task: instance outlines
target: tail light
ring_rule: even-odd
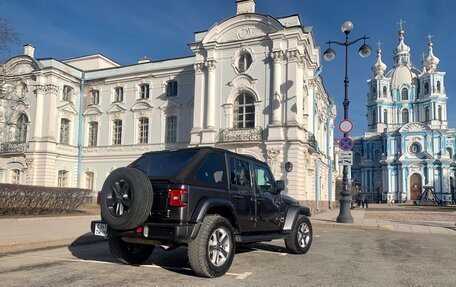
[[[99,191],[97,194],[97,205],[100,205],[100,196],[101,192]]]
[[[170,188],[169,191],[169,205],[173,207],[184,207],[187,205],[188,201],[188,193],[186,189],[180,188]]]

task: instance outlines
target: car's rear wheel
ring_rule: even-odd
[[[146,174],[139,170],[134,168],[127,168],[123,167],[115,170],[109,174],[103,185],[100,196],[101,216],[103,221],[116,230],[124,230],[133,229],[141,224],[145,222],[151,211],[153,200],[153,192],[151,183]]]
[[[207,215],[204,219],[201,227],[196,238],[188,244],[188,254],[189,260],[192,270],[198,275],[206,277],[218,277],[224,275],[229,269],[233,260],[235,252],[235,244],[234,240],[233,229],[229,221],[224,217],[217,215]]]
[[[285,244],[287,248],[291,253],[298,254],[304,254],[308,252],[312,243],[313,235],[312,227],[310,221],[307,216],[299,216],[296,221],[295,226],[291,233],[285,240]]]
[[[109,248],[112,255],[115,260],[121,262],[125,264],[133,265],[137,265],[141,264],[147,260],[151,255],[154,250],[155,246],[151,245],[138,244],[134,243],[128,243],[124,241],[118,236],[109,236]]]

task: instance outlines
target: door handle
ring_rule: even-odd
[[[237,199],[242,199],[245,197],[242,195],[232,195],[232,198]]]

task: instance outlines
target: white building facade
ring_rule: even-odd
[[[195,41],[189,44],[194,56],[158,61],[140,59],[137,64],[122,66],[100,54],[62,60],[34,58],[34,48],[26,44],[24,54],[9,59],[3,66],[3,77],[0,116],[1,133],[0,170],[0,182],[53,186],[79,187],[100,190],[105,178],[115,168],[127,165],[144,152],[199,146],[214,146],[249,155],[269,163],[276,178],[286,180],[287,188],[285,192],[317,208],[327,208],[335,199],[335,176],[333,161],[333,128],[336,109],[323,84],[320,75],[320,49],[316,46],[311,27],[305,27],[298,15],[281,18],[255,13],[255,0],[236,0],[237,15],[217,23],[207,31],[195,33]],[[292,170],[284,170],[287,162],[292,163]]]

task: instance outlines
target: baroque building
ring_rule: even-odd
[[[194,41],[188,45],[195,55],[186,57],[156,61],[144,58],[131,65],[121,65],[100,54],[91,55],[62,60],[50,58],[36,59],[32,45],[25,45],[24,54],[9,59],[2,67],[3,78],[0,117],[0,182],[65,187],[78,187],[100,190],[107,175],[116,168],[127,165],[144,152],[200,146],[214,146],[249,155],[269,163],[276,178],[286,180],[287,188],[285,192],[317,208],[326,207],[336,200],[334,194],[336,172],[333,163],[333,128],[336,109],[323,84],[320,74],[320,49],[316,46],[312,28],[305,26],[298,15],[278,18],[255,12],[255,0],[236,0],[237,14],[214,25],[209,30],[195,33]]]
[[[429,37],[427,57],[423,55],[422,68],[418,69],[412,66],[409,46],[405,44],[404,33],[401,22],[398,45],[394,50],[393,68],[385,74],[387,66],[382,62],[382,52],[379,46],[377,53],[377,61],[373,67],[374,77],[368,81],[367,106],[368,129],[362,137],[356,138],[354,149],[354,164],[351,169],[353,184],[359,188],[361,193],[372,200],[394,200],[400,202],[419,199],[425,187],[432,187],[439,200],[450,201],[454,195],[456,162],[455,153],[456,149],[455,130],[448,127],[447,116],[447,95],[444,82],[445,72],[438,71],[439,59],[434,55],[431,37]]]

